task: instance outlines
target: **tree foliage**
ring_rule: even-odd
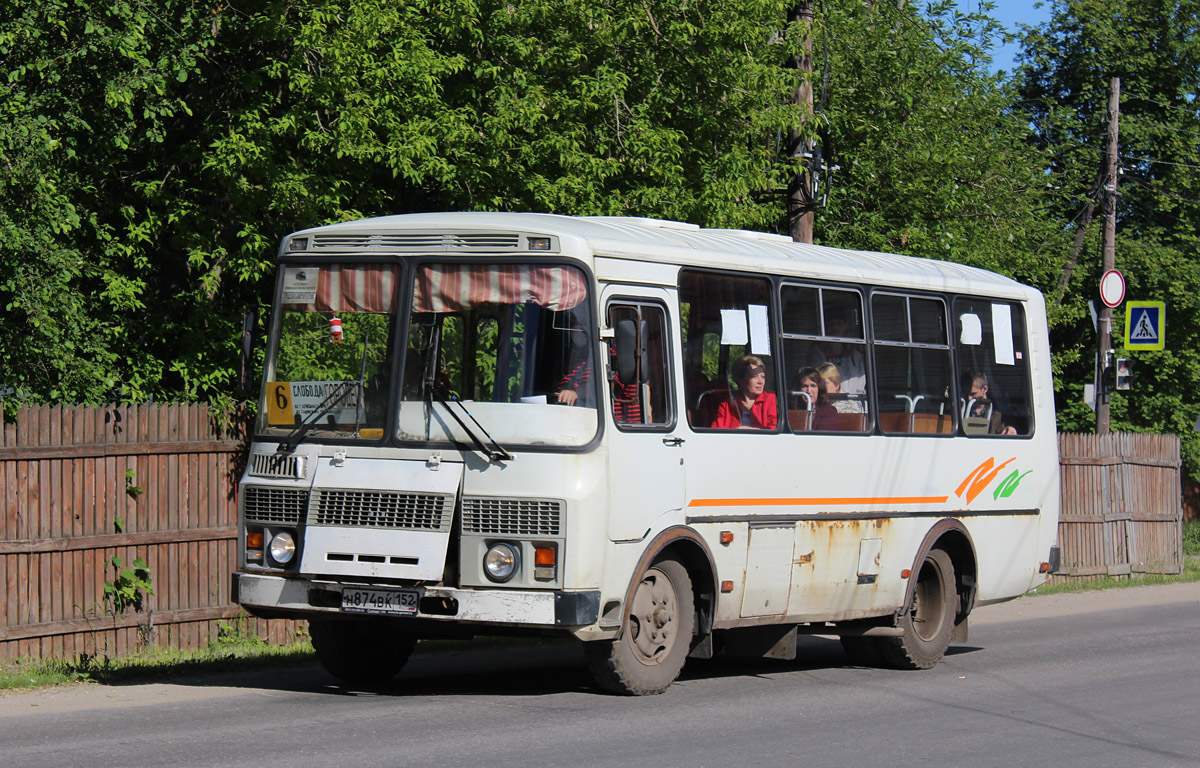
[[[1200,4],[1192,0],[1057,0],[1050,22],[1028,32],[1022,59],[1022,103],[1034,129],[1034,137],[1049,158],[1047,176],[1057,193],[1051,199],[1052,217],[1074,232],[1083,226],[1089,201],[1097,206],[1097,216],[1081,234],[1083,249],[1066,288],[1053,296],[1064,316],[1053,338],[1063,368],[1058,379],[1060,424],[1066,429],[1089,430],[1095,419],[1082,401],[1082,384],[1091,381],[1096,342],[1086,301],[1097,300],[1101,267],[1100,208],[1104,195],[1102,174],[1110,79],[1121,78],[1118,199],[1116,210],[1116,263],[1127,279],[1127,299],[1166,301],[1167,348],[1160,352],[1136,352],[1136,382],[1132,391],[1114,394],[1111,412],[1113,429],[1179,433],[1183,439],[1186,469],[1193,478],[1200,479],[1200,441],[1190,427],[1198,414],[1195,394],[1200,388],[1200,264],[1196,256],[1200,238]],[[1114,313],[1114,347],[1122,357],[1123,312]]]
[[[98,6],[78,0],[7,1],[0,29],[0,63],[5,79],[0,144],[7,173],[0,178],[2,355],[14,364],[0,382],[32,399],[211,398],[231,388],[239,308],[263,299],[278,237],[293,229],[357,216],[439,209],[516,209],[591,214],[637,213],[729,226],[763,226],[778,217],[778,204],[754,193],[782,185],[791,162],[778,163],[765,137],[796,126],[799,112],[785,103],[792,77],[779,66],[793,37],[775,35],[786,6],[776,0],[745,2],[476,2],[472,0],[309,0],[305,2],[172,0],[157,4],[120,0]]]
[[[1028,33],[1017,79],[990,72],[988,54],[1003,35],[983,2],[967,13],[948,0],[921,3],[836,0],[818,3],[812,28],[788,21],[793,4],[775,0],[560,0],[235,0],[0,1],[0,357],[6,361],[0,396],[63,401],[227,398],[232,388],[242,308],[266,303],[279,236],[299,228],[362,216],[434,210],[514,210],[655,216],[719,226],[782,230],[783,190],[804,161],[786,146],[789,132],[812,136],[824,152],[815,231],[819,242],[959,261],[996,270],[1043,288],[1050,298],[1061,427],[1089,428],[1090,412],[1080,403],[1094,342],[1086,305],[1097,280],[1099,222],[1084,227],[1078,265],[1071,246],[1087,202],[1097,200],[1106,82],[1115,75],[1124,81],[1118,259],[1129,280],[1130,296],[1168,301],[1169,350],[1140,355],[1138,390],[1113,402],[1118,427],[1183,432],[1193,475],[1199,454],[1189,431],[1200,369],[1196,354],[1197,137],[1198,0],[1055,0],[1052,22]],[[812,43],[817,108],[811,115],[792,99],[800,74],[785,66],[807,37]]]

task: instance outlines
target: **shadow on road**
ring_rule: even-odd
[[[174,680],[174,684],[213,687],[228,687],[315,693],[337,696],[384,696],[407,697],[438,696],[539,696],[574,692],[600,694],[586,668],[581,646],[575,642],[547,642],[514,647],[492,648],[483,643],[463,643],[460,649],[415,654],[398,677],[381,686],[367,687],[343,685],[316,664],[266,670],[199,676]],[[850,664],[836,638],[802,637],[798,640],[796,660],[786,660],[721,656],[709,660],[689,659],[680,681],[759,676],[846,667]]]

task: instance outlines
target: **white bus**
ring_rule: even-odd
[[[1043,581],[1054,560],[1059,489],[1050,356],[1042,295],[999,274],[950,263],[794,243],[780,236],[645,219],[492,213],[445,213],[382,217],[303,230],[282,241],[259,417],[240,488],[239,563],[234,599],[256,616],[307,618],[320,662],[347,683],[379,683],[398,673],[419,638],[525,633],[575,636],[600,688],[630,694],[659,693],[676,679],[686,659],[724,653],[793,658],[797,633],[839,636],[851,663],[922,669],[936,664],[952,640],[963,641],[973,608],[1018,597]]]

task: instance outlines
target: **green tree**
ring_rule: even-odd
[[[936,258],[991,269],[1042,287],[1051,284],[1064,242],[1048,212],[1042,155],[1030,143],[1025,116],[1012,109],[1015,95],[1004,76],[988,72],[988,52],[999,39],[1000,27],[984,12],[961,14],[951,2],[934,3],[919,11],[914,5],[859,1],[827,5],[817,34],[829,51],[821,76],[828,104],[823,131],[829,163],[840,167],[832,173],[828,209],[817,214],[818,239],[831,244]]]

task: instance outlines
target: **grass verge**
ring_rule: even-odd
[[[1028,596],[1065,593],[1094,590],[1134,587],[1200,581],[1200,556],[1186,556],[1183,571],[1178,574],[1140,574],[1132,576],[1116,577],[1111,576],[1089,581],[1078,581],[1041,586],[1029,592]]]
[[[204,648],[194,651],[154,648],[116,659],[98,655],[84,655],[74,660],[22,661],[0,668],[0,690],[28,689],[89,682],[105,684],[117,684],[237,671],[284,667],[313,663],[315,658],[311,644],[306,639],[290,645],[273,645],[235,629],[221,632],[217,639]]]

